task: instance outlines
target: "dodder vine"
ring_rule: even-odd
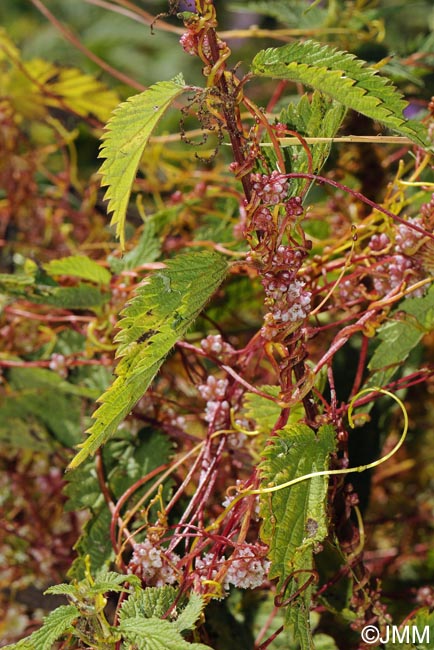
[[[383,458],[354,463],[350,456],[351,426],[377,426],[376,406],[380,397],[393,418],[394,392],[428,380],[432,371],[408,369],[396,380],[395,373],[433,325],[432,259],[433,199],[427,196],[413,217],[403,212],[405,187],[427,187],[433,114],[426,116],[427,128],[402,116],[406,103],[391,82],[353,55],[313,41],[302,41],[258,52],[246,77],[229,67],[230,48],[220,36],[213,0],[195,0],[194,10],[178,14],[186,30],[179,40],[183,51],[202,60],[205,89],[188,86],[180,75],[130,98],[115,110],[103,134],[101,176],[121,247],[125,246],[124,227],[131,193],[145,147],[152,149],[152,132],[174,101],[183,101],[180,140],[195,148],[188,126],[195,115],[208,138],[229,143],[233,159],[227,171],[219,168],[219,157],[194,157],[200,183],[171,193],[168,213],[148,221],[146,236],[155,242],[155,227],[166,252],[147,277],[131,249],[124,257],[138,270],[117,324],[115,381],[101,396],[89,434],[70,464],[67,492],[72,504],[84,504],[87,480],[102,496],[78,545],[70,584],[50,588],[49,592],[67,595],[70,604],[49,614],[42,628],[14,647],[49,649],[58,639],[62,648],[92,647],[112,650],[158,647],[201,650],[220,643],[208,612],[237,589],[272,595],[268,618],[253,643],[256,650],[266,650],[287,627],[293,643],[304,650],[314,647],[311,613],[344,617],[348,626],[358,631],[368,624],[384,628],[392,619],[364,555],[365,533],[358,495],[347,475],[380,466],[401,448],[409,426],[405,406],[403,434]],[[408,138],[414,149],[414,168],[406,182],[399,168],[394,185],[381,205],[322,171],[330,151],[330,142],[309,144],[306,139],[331,140],[342,124],[347,108],[356,110]],[[279,82],[265,111],[248,94],[257,76],[304,84],[315,90],[278,114],[276,106],[285,102],[286,83]],[[206,236],[194,237],[208,211],[223,221],[229,210],[233,237],[219,240],[219,224]],[[334,209],[332,197],[323,208],[310,198],[314,186],[324,193],[333,187],[346,209]],[[251,322],[242,302],[259,300],[262,322]],[[53,355],[47,367],[67,378],[66,359]],[[144,424],[144,429],[118,431],[128,414]],[[356,361],[347,376],[339,367],[343,349]],[[110,617],[106,609],[108,592],[118,593],[115,613]],[[392,353],[387,348],[387,333],[405,339]],[[318,236],[312,223],[319,229],[334,219],[330,235]],[[354,217],[360,200],[371,209],[368,215]],[[287,136],[294,136],[298,144],[287,148],[282,143]],[[333,600],[336,588],[344,602],[339,610]],[[58,272],[73,273],[71,261]],[[174,231],[167,214],[177,214]],[[228,315],[220,304],[229,301]]]

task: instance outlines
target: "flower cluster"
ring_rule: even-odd
[[[154,586],[158,587],[167,584],[172,584],[176,582],[177,576],[175,565],[180,561],[180,557],[175,553],[166,551],[156,546],[148,539],[143,542],[134,545],[133,554],[128,566],[128,573],[136,575],[145,583],[149,586]]]
[[[388,248],[391,242],[389,237],[384,233],[375,233],[371,238],[369,242],[369,248],[374,252],[381,252]]]
[[[205,410],[205,419],[209,424],[213,424],[217,428],[223,425],[228,415],[230,407],[229,402],[224,399],[229,382],[225,379],[217,379],[213,376],[208,376],[206,384],[198,385],[198,389],[201,395],[207,402]]]
[[[197,55],[198,51],[198,34],[193,33],[188,31],[182,35],[180,39],[180,43],[182,47],[185,52],[191,55]]]
[[[372,268],[369,274],[372,280],[372,285],[376,294],[382,297],[391,292],[400,290],[406,285],[410,287],[424,277],[422,265],[426,256],[424,249],[421,255],[416,254],[425,244],[423,232],[410,227],[414,225],[423,228],[424,215],[420,217],[409,218],[406,223],[398,223],[394,234],[374,233],[367,244],[377,262]],[[368,289],[360,281],[360,277],[366,277],[366,269],[364,268],[358,272],[344,279],[340,284],[339,291],[341,299],[351,301],[366,297]],[[419,297],[424,294],[425,288],[420,287],[408,293],[412,297]]]
[[[230,360],[235,352],[234,348],[228,343],[224,341],[221,335],[217,334],[218,335],[209,335],[205,338],[201,340],[200,345],[203,351],[212,356],[214,356],[226,362],[230,361]]]
[[[281,270],[286,271],[300,268],[305,256],[305,252],[299,248],[294,248],[287,246],[280,245],[272,256],[271,263],[274,271]]]
[[[397,224],[394,241],[385,233],[374,234],[369,241],[369,247],[373,253],[381,254],[377,259],[382,263],[375,267],[373,274],[373,285],[376,292],[382,296],[406,284],[412,284],[422,278],[420,263],[415,253],[423,243],[424,234],[410,226],[415,225],[423,229],[422,217],[408,218],[407,223]],[[423,295],[425,289],[421,288],[410,293],[414,297]]]
[[[430,224],[434,218],[434,192],[431,197],[430,201],[422,205],[420,210],[421,214],[422,217],[427,224]]]
[[[414,252],[424,235],[419,231],[413,229],[405,224],[398,224],[397,231],[395,238],[395,252],[410,255]],[[417,217],[408,219],[408,222],[421,228],[423,227],[422,221],[420,217]]]
[[[64,355],[57,353],[53,353],[50,360],[49,367],[52,370],[58,373],[62,378],[66,378],[68,374],[68,370],[66,364],[66,360]]]
[[[236,549],[230,558],[230,564],[226,575],[225,584],[228,585],[232,584],[238,588],[249,589],[253,589],[260,586],[264,582],[271,564],[265,557],[266,549],[258,544],[250,546],[246,545]]]
[[[302,216],[304,211],[303,209],[301,197],[297,196],[293,196],[285,204],[285,209],[286,215],[290,220],[294,220],[298,217]]]
[[[262,281],[266,295],[266,303],[270,310],[265,317],[262,332],[263,336],[270,340],[277,334],[280,329],[285,328],[289,325],[300,321],[307,317],[311,309],[311,292],[305,289],[305,282],[296,278],[296,272],[298,265],[291,272],[287,271],[280,271],[277,273],[269,272],[265,273]]]
[[[259,174],[260,173],[251,174],[251,179],[253,186],[253,188],[257,196],[263,203],[271,205],[276,205],[283,202],[286,197],[288,189],[288,182],[286,176],[274,170],[271,175]]]
[[[201,558],[196,558],[195,571],[201,581],[210,580],[214,580],[222,568],[226,565],[227,569],[222,584],[224,590],[228,591],[231,585],[244,589],[253,589],[262,585],[266,579],[270,566],[270,561],[266,559],[267,548],[259,544],[243,544],[236,548],[229,558],[216,558],[213,553],[207,553]]]
[[[199,55],[200,39],[200,33],[196,33],[193,31],[186,31],[181,37],[179,41],[184,51],[188,54],[193,55]],[[211,60],[211,51],[207,35],[205,34],[202,39],[201,49],[203,54],[205,55],[206,59]],[[222,43],[218,43],[219,49],[223,49]]]
[[[413,284],[412,279],[415,281],[421,279],[418,264],[413,260],[401,254],[398,254],[386,259],[384,263],[377,267],[373,280],[375,290],[382,296],[395,289],[401,287],[404,283],[409,284]],[[423,287],[410,292],[412,297],[421,297],[424,293]]]
[[[253,216],[251,227],[255,230],[263,231],[267,233],[272,233],[274,229],[274,223],[273,216],[270,210],[264,206],[260,206],[255,212]]]

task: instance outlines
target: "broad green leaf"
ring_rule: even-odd
[[[116,233],[120,240],[122,249],[124,245],[124,227],[126,212],[132,187],[142,154],[152,132],[156,125],[175,98],[184,91],[184,80],[180,74],[171,81],[159,82],[152,86],[142,93],[133,96],[118,106],[106,126],[106,130],[102,138],[100,157],[105,158],[100,170],[102,177],[102,186],[109,186],[104,197],[109,200],[108,210],[113,212],[111,224],[116,226]]]
[[[55,372],[46,368],[30,367],[24,367],[22,368],[12,368],[9,372],[9,379],[15,389],[22,390],[31,389],[48,390],[56,394],[61,393],[67,395],[72,395],[92,399],[96,399],[95,391],[84,386],[73,384],[65,379]]]
[[[44,450],[52,449],[56,446],[55,439],[66,447],[73,447],[81,439],[82,423],[82,402],[79,397],[90,397],[94,400],[94,391],[69,383],[54,372],[44,368],[11,368],[8,374],[10,390],[6,397],[0,396],[0,439],[5,445],[26,448]]]
[[[425,296],[405,299],[391,316],[391,320],[383,325],[378,331],[378,339],[381,341],[374,353],[368,365],[369,370],[373,373],[366,382],[366,387],[373,386],[384,386],[393,376],[411,352],[420,342],[424,335],[430,332],[434,327],[434,287],[433,285]]]
[[[184,639],[174,625],[167,620],[161,619],[154,617],[147,619],[140,617],[123,619],[119,627],[120,630],[129,641],[137,645],[137,650],[212,650],[209,646],[199,643],[190,643]]]
[[[148,587],[144,590],[138,590],[123,602],[119,617],[120,622],[133,618],[163,618],[178,596],[178,590],[168,584],[161,587]],[[176,611],[179,612],[177,618],[170,623],[180,633],[192,629],[204,608],[204,602],[201,596],[193,591],[186,605],[182,608],[182,602],[177,604]]]
[[[328,526],[326,508],[326,500],[328,480],[325,475],[307,479],[290,487],[261,496],[261,514],[263,518],[261,537],[270,547],[269,556],[272,562],[269,574],[270,579],[278,578],[278,591],[283,589],[285,582],[289,580],[282,596],[282,600],[288,599],[307,581],[314,566],[313,554],[316,547],[328,534]],[[265,459],[261,466],[262,488],[278,485],[313,472],[322,471],[328,469],[329,457],[335,448],[335,432],[331,425],[322,426],[317,433],[304,424],[290,424],[283,428],[264,449]],[[287,608],[286,622],[301,645],[302,650],[306,650],[312,647],[309,617],[312,589],[308,586]]]
[[[270,434],[274,427],[278,419],[281,412],[281,407],[273,401],[254,393],[247,392],[244,397],[245,416],[255,421],[255,425],[260,433]],[[278,399],[280,391],[280,387],[263,385],[257,388],[263,392]],[[296,421],[302,417],[304,412],[302,405],[291,410],[290,421]]]
[[[222,281],[227,271],[227,264],[222,256],[211,252],[196,252],[181,255],[167,262],[167,268],[153,274],[138,290],[136,295],[124,311],[119,325],[120,331],[115,339],[119,344],[117,354],[122,357],[116,369],[117,378],[109,389],[100,398],[101,405],[94,414],[95,422],[89,430],[89,437],[71,463],[70,468],[76,467],[88,456],[93,453],[113,435],[120,423],[147,389],[169,351],[188,329]]]
[[[53,643],[59,639],[66,633],[72,630],[72,625],[75,619],[79,617],[80,613],[76,607],[70,605],[66,606],[60,606],[46,617],[41,628],[34,632],[27,638],[13,645],[6,646],[5,649],[12,650],[52,650]]]
[[[55,307],[66,309],[81,309],[98,310],[109,298],[109,294],[101,292],[98,288],[88,284],[82,283],[74,287],[69,287],[57,286],[53,279],[46,275],[43,282],[38,281],[38,278],[29,274],[0,274],[0,293],[24,299],[39,304],[49,304]]]
[[[76,255],[59,259],[53,260],[43,265],[44,270],[51,276],[66,275],[76,277],[93,282],[106,285],[110,282],[111,276],[110,272],[102,266],[90,258],[84,255]]]
[[[369,66],[354,55],[311,40],[296,42],[282,47],[263,50],[256,55],[252,63],[252,72],[257,75],[289,80],[305,84],[327,94],[345,106],[381,122],[389,128],[411,139],[419,145],[426,146],[426,132],[422,125],[405,120],[402,113],[408,104],[393,84],[387,79],[379,75],[377,70]]]
[[[97,311],[108,301],[109,295],[101,292],[98,288],[82,283],[75,287],[60,287],[35,286],[35,290],[31,295],[27,295],[26,299],[32,302],[43,304],[48,304],[58,308],[78,310],[83,309]]]

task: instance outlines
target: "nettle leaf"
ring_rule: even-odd
[[[80,580],[84,578],[86,569],[85,558],[89,557],[91,567],[98,568],[102,568],[109,565],[114,559],[114,553],[109,533],[112,517],[111,513],[107,505],[104,502],[100,507],[96,507],[92,513],[92,517],[83,525],[81,535],[75,544],[74,549],[78,556],[74,561],[68,572],[68,578]]]
[[[311,98],[306,95],[302,96],[297,104],[291,104],[280,113],[279,122],[286,124],[288,128],[305,137],[324,138],[333,138],[336,134],[344,119],[346,112],[345,106],[331,99],[318,91],[314,91]],[[307,154],[301,146],[290,146],[284,147],[284,154],[288,164],[288,169],[292,172],[306,172],[310,169]],[[312,173],[319,173],[327,160],[331,149],[332,141],[308,145],[312,155]],[[305,180],[292,179],[291,186],[293,195],[297,195]]]
[[[66,606],[60,606],[46,617],[41,628],[34,632],[27,638],[13,645],[5,646],[9,650],[52,650],[53,643],[59,639],[66,633],[72,631],[72,625],[74,620],[78,618],[80,614],[77,608],[71,605]]]
[[[261,514],[263,518],[261,537],[270,547],[269,556],[271,560],[270,579],[278,578],[277,590],[283,590],[282,601],[290,598],[309,578],[314,567],[313,555],[316,546],[327,536],[328,530],[326,499],[328,480],[326,476],[318,476],[261,497]],[[265,459],[261,465],[262,488],[279,485],[310,473],[327,470],[330,454],[335,450],[335,432],[331,425],[322,426],[317,433],[304,424],[291,424],[281,429],[264,450]],[[303,650],[312,648],[309,616],[312,588],[308,586],[293,600],[287,610],[286,621]]]
[[[108,186],[104,199],[108,199],[108,210],[113,212],[111,225],[116,225],[116,234],[120,239],[122,249],[124,245],[124,227],[127,208],[132,187],[142,154],[152,132],[156,125],[175,98],[184,91],[185,87],[182,75],[178,75],[172,81],[159,82],[139,94],[133,96],[118,106],[106,126],[106,130],[102,138],[100,157],[105,158],[100,170],[102,177],[102,186]]]
[[[255,57],[252,63],[252,72],[257,75],[289,80],[305,84],[327,94],[344,105],[382,123],[389,128],[409,138],[420,145],[426,146],[426,132],[424,127],[420,124],[406,120],[402,115],[407,103],[394,85],[387,79],[379,75],[378,71],[354,55],[311,40],[291,44],[278,48],[272,48],[260,51]]]
[[[131,250],[123,255],[122,259],[112,256],[107,259],[113,272],[120,273],[121,271],[134,269],[146,263],[153,262],[161,255],[161,243],[157,235],[155,220],[150,217],[146,222],[136,246]]]
[[[173,624],[179,632],[182,632],[193,629],[204,608],[204,601],[202,597],[195,592],[192,592],[186,607],[182,610]]]
[[[122,603],[119,615],[120,622],[133,618],[163,618],[178,597],[178,590],[168,584],[161,587],[149,587],[144,590],[138,590]],[[184,608],[182,602],[177,604],[176,611],[178,614],[176,619],[171,621],[171,625],[180,633],[192,629],[203,610],[204,606],[204,602],[202,597],[196,593],[192,592],[188,601]]]
[[[394,311],[389,322],[385,323],[378,331],[378,339],[381,341],[367,366],[372,373],[365,384],[366,387],[373,386],[384,386],[393,376],[402,365],[412,351],[420,342],[425,334],[429,333],[434,327],[434,287],[433,285],[424,297],[408,298],[402,302],[398,309]]]
[[[165,585],[161,587],[148,587],[133,594],[126,600],[123,601],[119,614],[119,619],[121,622],[130,618],[140,617],[149,618],[153,617],[160,618],[164,616],[175,601],[179,591],[170,585]]]
[[[54,260],[53,260],[42,266],[50,276],[65,275],[76,277],[93,282],[106,285],[111,281],[111,273],[102,266],[90,258],[84,255],[76,255]]]
[[[147,389],[169,351],[188,329],[224,278],[227,270],[227,264],[223,257],[213,252],[196,252],[181,255],[167,262],[167,268],[153,274],[138,290],[136,295],[124,311],[119,325],[120,331],[115,339],[119,344],[117,354],[122,358],[116,369],[117,378],[110,388],[100,398],[101,405],[94,414],[95,422],[89,430],[89,437],[71,463],[70,468],[76,467],[89,455],[95,452],[116,431],[118,426]]]
[[[180,633],[173,624],[167,620],[160,619],[155,617],[144,619],[140,616],[123,620],[120,624],[119,629],[129,641],[136,644],[138,650],[212,650],[209,646],[199,643],[190,643],[184,639]]]

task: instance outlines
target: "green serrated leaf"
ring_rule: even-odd
[[[272,48],[260,51],[255,57],[252,63],[252,71],[257,75],[289,80],[306,84],[329,95],[345,106],[381,122],[389,128],[411,139],[419,145],[426,146],[426,133],[424,127],[420,124],[405,120],[402,113],[408,104],[393,84],[387,79],[379,75],[377,70],[371,67],[354,55],[311,40],[289,44],[279,48]]]
[[[120,331],[116,338],[119,343],[118,354],[122,358],[116,369],[117,378],[110,388],[100,398],[101,405],[94,414],[95,422],[89,430],[89,437],[71,463],[70,468],[76,467],[91,454],[107,441],[146,390],[163,362],[166,355],[188,329],[222,281],[227,271],[227,264],[223,257],[213,252],[198,252],[181,255],[167,262],[167,268],[153,274],[147,282],[140,287],[135,297],[123,312],[123,317],[119,323]]]
[[[180,74],[171,81],[159,82],[152,86],[142,93],[133,96],[116,108],[106,127],[106,131],[103,136],[100,157],[105,158],[100,170],[103,186],[109,186],[104,198],[109,200],[108,210],[113,212],[111,224],[116,226],[116,234],[120,239],[121,247],[124,248],[124,227],[126,212],[133,182],[145,147],[156,125],[175,98],[184,91],[184,80]]]
[[[93,282],[106,285],[110,282],[111,276],[110,272],[102,266],[90,258],[84,255],[76,255],[50,261],[43,266],[46,273],[52,276],[65,275],[76,277]]]
[[[129,575],[121,574],[111,571],[107,571],[104,567],[97,575],[94,584],[88,588],[88,593],[93,595],[102,594],[109,592],[129,592],[130,590],[124,586],[126,582],[136,587],[140,587],[141,583],[140,579],[134,575]]]
[[[177,618],[173,623],[177,630],[182,633],[182,632],[193,629],[204,608],[204,601],[202,597],[195,592],[192,592],[187,605],[180,613]]]
[[[129,487],[152,470],[166,463],[170,457],[172,450],[171,442],[167,435],[155,430],[141,429],[132,441],[130,434],[126,440],[113,440],[104,448],[103,457],[110,489],[116,498],[120,498]],[[141,489],[137,490],[130,503],[139,498],[149,487],[146,482]],[[165,482],[164,492],[171,484],[170,480]]]
[[[327,536],[328,526],[326,511],[327,477],[317,476],[269,494],[264,494],[261,499],[261,513],[263,517],[261,537],[270,547],[269,555],[271,562],[269,578],[278,578],[277,590],[281,590],[286,585],[282,596],[283,601],[290,598],[310,577],[313,566],[313,555],[315,547]],[[272,440],[272,444],[267,445],[264,451],[265,459],[261,466],[262,484],[264,488],[285,483],[298,477],[328,468],[329,457],[335,448],[335,432],[331,425],[322,426],[317,433],[304,424],[293,424],[285,426]],[[311,634],[309,620],[312,589],[308,586],[291,603],[287,610],[286,621],[303,650],[312,648]]]
[[[137,645],[137,650],[212,650],[210,647],[200,643],[190,643],[184,639],[174,625],[167,620],[159,619],[155,617],[144,619],[140,617],[135,617],[126,619],[120,623],[119,628],[128,640]]]
[[[124,255],[122,259],[118,259],[112,258],[114,263],[118,264],[116,271],[118,273],[122,270],[131,270],[143,264],[153,262],[160,256],[161,250],[161,244],[156,235],[155,220],[150,218],[145,224],[143,231],[137,244],[133,249]]]
[[[4,650],[52,650],[53,643],[59,639],[66,633],[72,630],[72,625],[74,621],[79,615],[78,609],[73,606],[69,605],[67,606],[60,606],[46,617],[41,628],[34,632],[27,638],[13,645],[6,646]]]
[[[165,585],[161,587],[148,587],[133,594],[129,598],[123,602],[119,615],[119,619],[121,622],[130,618],[140,617],[149,618],[153,617],[162,618],[173,604],[177,596],[178,592],[175,588],[169,585]]]
[[[95,508],[91,519],[88,520],[82,529],[82,533],[74,548],[78,555],[68,572],[68,578],[80,580],[84,578],[85,572],[85,564],[84,559],[89,555],[91,567],[101,569],[107,566],[114,559],[114,554],[109,533],[111,521],[111,512],[104,502],[99,508]]]
[[[56,595],[75,596],[77,593],[77,587],[72,584],[63,583],[56,585],[54,585],[45,590],[44,594],[49,595]]]
[[[341,104],[332,100],[318,91],[314,91],[310,99],[306,94],[302,96],[297,104],[291,104],[280,113],[279,121],[287,125],[287,127],[305,137],[333,138],[341,125],[346,113],[346,108]],[[292,172],[303,173],[309,171],[309,163],[306,152],[299,146],[289,146],[284,149],[285,160],[288,164],[287,168]],[[327,160],[332,146],[332,142],[323,142],[316,144],[310,144],[309,148],[312,156],[312,173],[319,173]],[[291,183],[292,196],[298,194],[305,181],[294,179]],[[321,222],[327,228],[327,223]]]

